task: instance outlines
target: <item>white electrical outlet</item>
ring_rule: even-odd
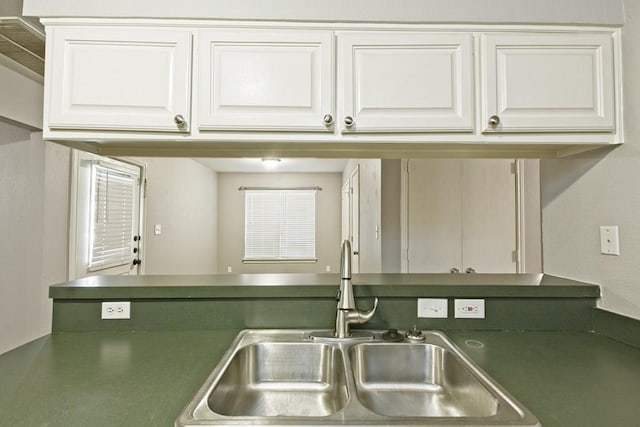
[[[417,318],[448,318],[448,299],[419,298],[417,301]]]
[[[155,224],[154,227],[154,234],[157,235],[161,235],[162,231],[162,225],[160,224]]]
[[[611,255],[620,255],[619,239],[618,226],[601,226],[600,229],[601,251],[602,254]]]
[[[331,272],[331,267],[330,265],[326,265],[326,272]]]
[[[124,302],[102,302],[101,319],[130,319],[130,301]]]
[[[227,266],[227,273],[232,273],[232,266]]]
[[[485,299],[454,299],[454,318],[485,318]]]

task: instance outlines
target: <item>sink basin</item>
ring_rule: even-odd
[[[392,417],[491,417],[496,415],[498,410],[498,400],[463,364],[453,353],[439,346],[431,344],[392,344],[381,343],[356,345],[351,350],[351,361],[354,374],[357,394],[362,404],[371,410],[379,414]]]
[[[208,405],[213,412],[227,416],[253,416],[257,417],[300,416],[322,417],[335,413],[346,405],[348,398],[343,358],[339,349],[325,344],[305,343],[272,343],[252,344],[242,348],[235,354],[208,397]]]
[[[397,343],[383,342],[381,331],[361,331],[354,339],[336,339],[326,331],[280,330],[247,330],[240,332],[228,350],[197,393],[184,409],[176,421],[175,426],[219,426],[258,425],[281,426],[303,425],[432,426],[539,426],[537,419],[476,365],[441,332],[429,331],[424,333],[425,341],[420,343],[401,342]]]

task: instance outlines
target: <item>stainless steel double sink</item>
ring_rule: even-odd
[[[297,425],[341,425],[516,426],[539,426],[537,419],[476,365],[443,332],[425,331],[423,342],[385,342],[381,331],[361,331],[352,339],[335,339],[326,331],[280,330],[245,330],[239,334],[212,373],[176,421],[176,426]]]

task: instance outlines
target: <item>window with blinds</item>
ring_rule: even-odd
[[[133,173],[101,164],[93,163],[91,173],[91,196],[89,258],[88,269],[94,271],[128,264],[132,262],[133,254],[133,237],[138,233],[134,230],[136,210],[136,188],[139,177]]]
[[[287,190],[270,189],[266,190],[245,190],[245,254],[244,261],[315,261],[315,221],[316,217],[315,206],[316,190]]]

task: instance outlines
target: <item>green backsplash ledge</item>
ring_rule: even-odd
[[[334,325],[336,301],[339,277],[333,274],[313,275],[250,275],[101,277],[88,278],[53,286],[49,291],[53,299],[53,332],[107,331],[209,330],[255,328],[299,328],[332,329]],[[414,324],[423,329],[461,330],[593,331],[593,310],[601,291],[596,285],[543,275],[429,275],[370,274],[354,276],[354,287],[358,308],[370,309],[375,295],[381,300],[374,318],[365,325],[366,329],[409,328]],[[485,298],[486,319],[453,319],[453,298]],[[449,319],[417,319],[417,298],[448,298]],[[131,301],[131,320],[101,320],[100,315],[102,301]]]

